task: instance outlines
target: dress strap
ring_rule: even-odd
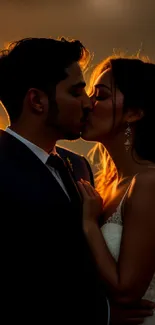
[[[116,211],[110,216],[106,222],[107,223],[111,223],[111,222],[122,225],[122,206],[126,197],[131,186],[132,181],[135,176],[139,174],[136,174],[132,179],[128,187],[127,188],[127,189],[120,202],[116,209]]]
[[[121,217],[122,215],[122,206],[128,193],[132,183],[134,176],[135,178],[138,174],[139,173],[135,174],[125,192],[125,193],[122,198],[118,206],[118,210],[119,210]]]

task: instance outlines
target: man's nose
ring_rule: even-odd
[[[88,95],[86,95],[83,101],[83,109],[85,110],[86,109],[90,111],[92,111],[93,107],[93,104],[91,100]]]
[[[89,97],[89,98],[91,102],[92,108],[94,106],[95,102],[95,96],[93,95]]]

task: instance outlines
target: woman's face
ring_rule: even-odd
[[[108,69],[100,74],[93,86],[93,92],[90,96],[93,104],[93,109],[89,116],[88,121],[82,136],[83,139],[89,141],[94,141],[103,142],[107,140],[112,139],[115,135],[119,128],[122,123],[124,95],[115,87],[111,71],[112,70]]]

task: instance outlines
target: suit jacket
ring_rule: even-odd
[[[90,166],[88,162],[85,157],[75,153],[65,148],[58,146],[56,146],[56,150],[57,152],[64,160],[69,162],[72,173],[75,180],[78,181],[82,178],[88,181],[94,186],[94,180],[92,171]]]
[[[79,324],[82,320],[87,324],[107,324],[107,304],[105,296],[102,290],[96,269],[82,230],[82,206],[77,192],[77,206],[73,206],[61,187],[47,167],[43,164],[35,154],[22,143],[10,135],[1,130],[0,135],[0,193],[1,215],[1,291],[2,303],[1,310],[6,322],[14,321],[18,324],[31,323],[37,323],[46,324],[50,323],[59,324],[63,322],[70,324]]]

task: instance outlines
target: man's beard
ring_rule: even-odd
[[[47,127],[51,128],[52,129],[56,131],[54,132],[58,134],[58,140],[62,140],[75,141],[80,138],[80,132],[77,134],[76,134],[72,132],[67,130],[67,127],[63,127],[65,126],[59,124],[58,120],[59,110],[56,100],[52,98],[53,99],[49,98],[49,109],[47,119],[46,118],[46,123]]]

